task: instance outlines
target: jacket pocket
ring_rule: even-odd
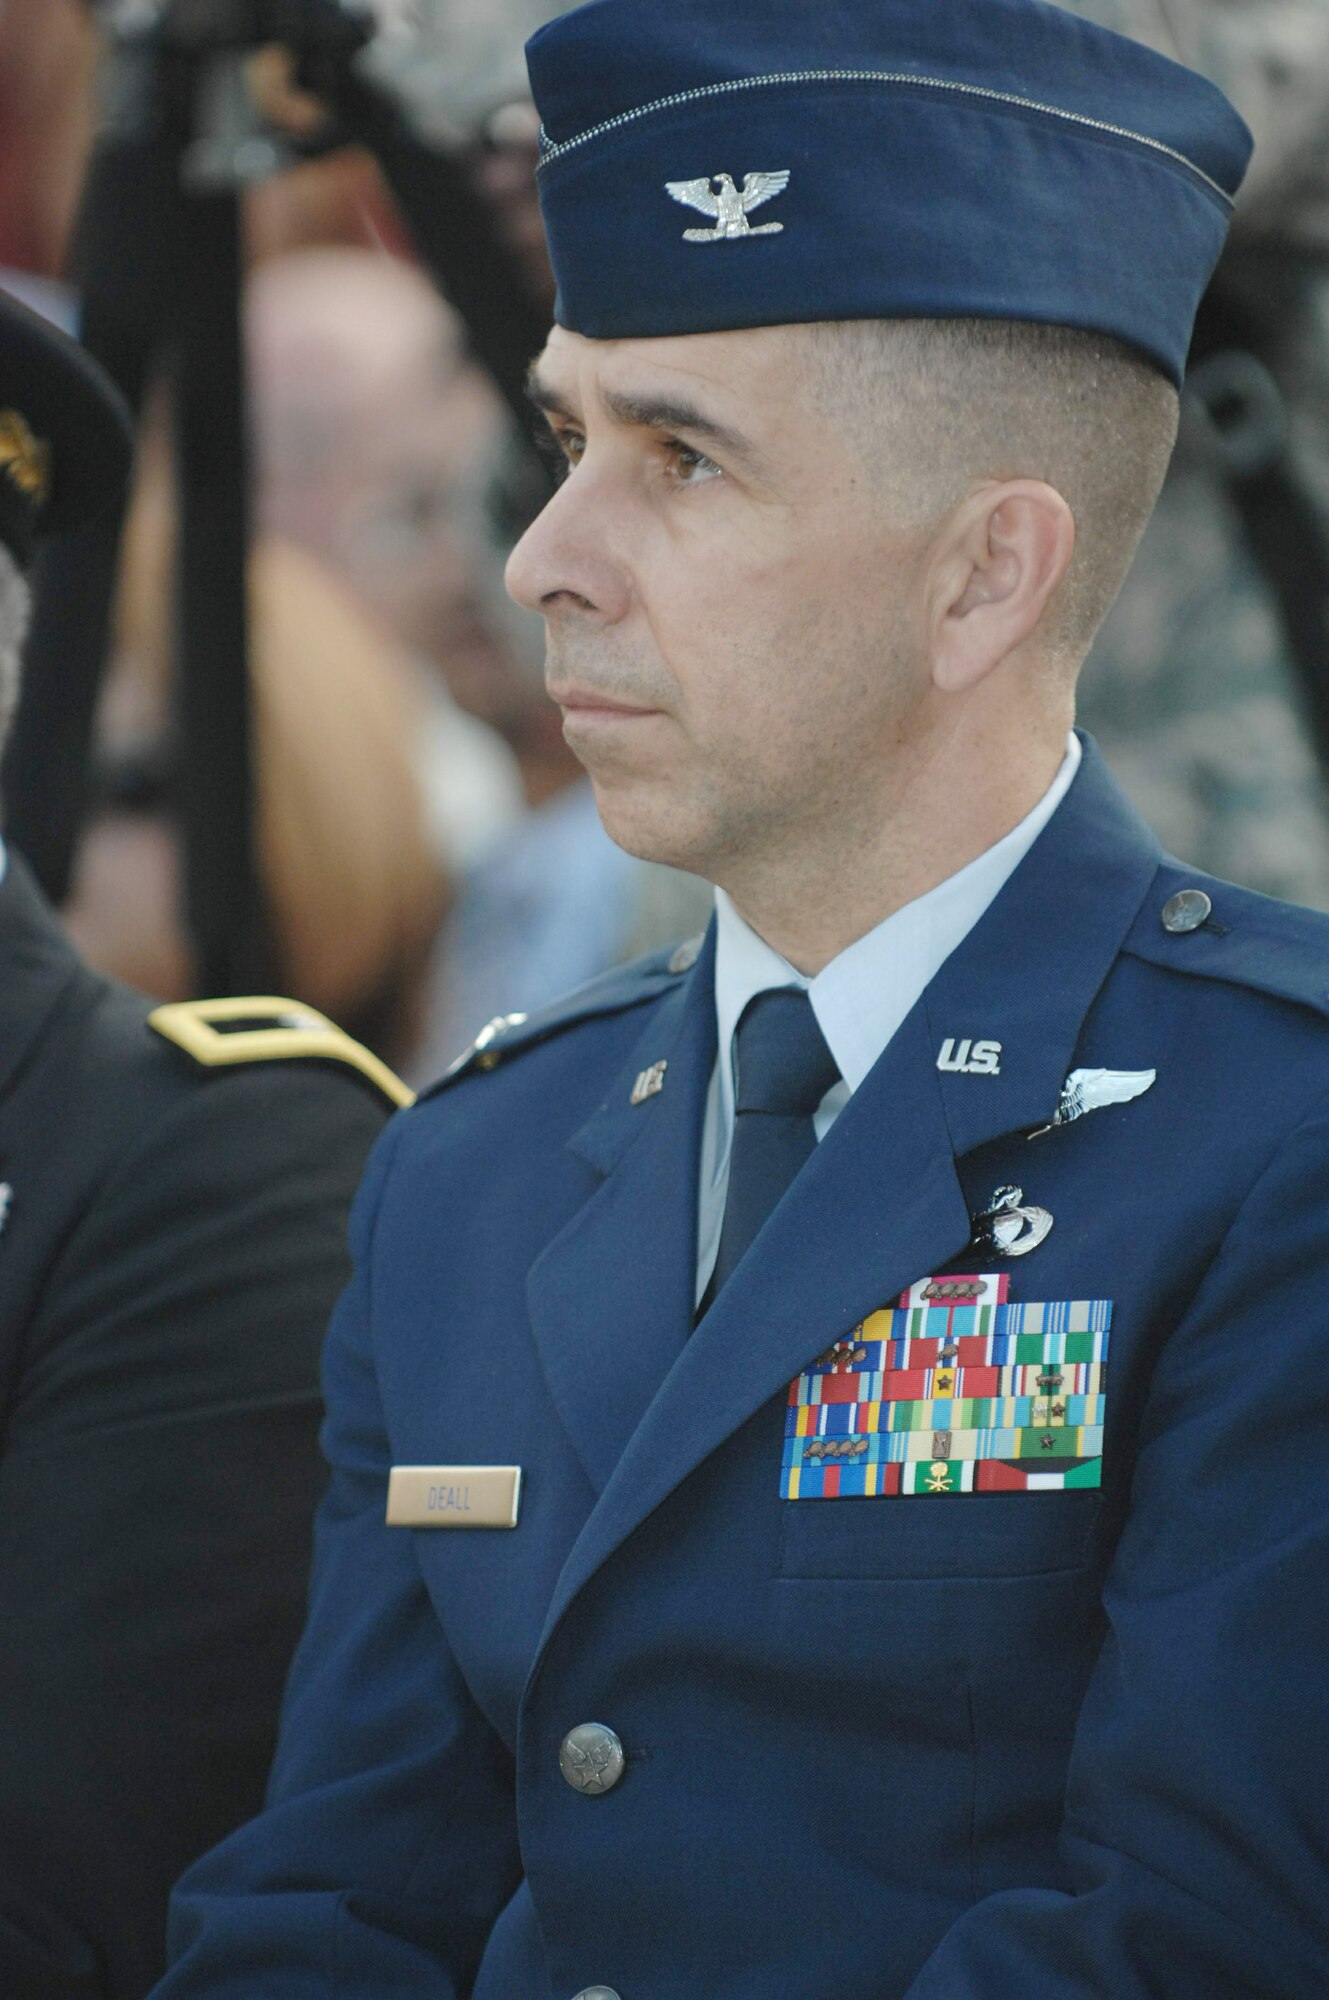
[[[902,1503],[843,1500],[781,1503],[780,1576],[806,1579],[943,1578],[967,1579],[1029,1576],[1081,1569],[1091,1560],[1103,1496],[1096,1489],[922,1496]]]

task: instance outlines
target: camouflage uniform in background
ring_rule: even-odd
[[[1080,720],[1097,736],[1116,774],[1167,846],[1188,862],[1266,892],[1329,910],[1329,794],[1307,727],[1298,671],[1288,651],[1273,595],[1250,554],[1204,410],[1186,401],[1176,460],[1131,577],[1097,640],[1081,686]],[[1208,74],[1233,99],[1256,133],[1256,155],[1221,271],[1233,297],[1251,299],[1277,338],[1265,355],[1286,399],[1298,476],[1329,517],[1329,9],[1324,0],[1062,0],[1072,11],[1124,32]]]
[[[419,133],[438,143],[473,139],[496,109],[511,102],[530,100],[523,45],[535,30],[573,4],[575,0],[373,0],[383,33],[368,58],[368,66],[402,98]]]

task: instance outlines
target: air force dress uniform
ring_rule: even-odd
[[[176,1898],[170,2000],[423,1997],[486,2000],[1104,2000],[1311,2000],[1329,1987],[1326,1343],[1329,1309],[1329,921],[1195,875],[1164,857],[1084,742],[1036,824],[851,1091],[777,1206],[694,1324],[717,1073],[717,938],[610,977],[543,1017],[502,1021],[381,1142],[357,1203],[354,1274],[325,1356],[332,1485],[320,1521],[312,1600],[265,1814],[190,1872]],[[1033,0],[843,6],[602,0],[543,29],[530,54],[549,141],[543,182],[565,325],[601,337],[851,314],[995,312],[1111,330],[1179,376],[1189,323],[1246,156],[1243,128],[1208,85]]]

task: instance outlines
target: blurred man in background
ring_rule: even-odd
[[[431,693],[420,755],[440,831],[459,879],[454,906],[439,936],[426,1029],[408,1072],[422,1080],[438,1074],[486,1020],[502,1011],[532,1010],[638,951],[675,940],[705,923],[708,902],[693,880],[634,860],[608,839],[542,679],[543,643],[539,622],[512,605],[502,589],[502,564],[524,507],[521,458],[498,396],[466,351],[460,326],[427,277],[400,259],[347,248],[300,253],[260,265],[251,279],[249,321],[260,459],[259,520],[271,532],[317,555],[343,579],[421,668]]]
[[[461,327],[424,274],[398,257],[350,247],[297,251],[259,264],[249,280],[248,321],[258,460],[256,509],[261,530],[311,555],[350,592],[412,669],[427,709],[418,752],[437,835],[451,865],[469,866],[518,815],[523,794],[517,764],[498,731],[519,735],[529,668],[514,655],[521,628],[503,609],[500,560],[485,509],[498,484],[508,437],[501,406],[483,373],[466,355]]]

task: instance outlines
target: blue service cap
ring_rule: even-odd
[[[526,51],[543,130],[539,188],[558,289],[557,322],[591,338],[657,336],[816,320],[974,316],[1052,323],[1108,333],[1135,346],[1180,382],[1197,305],[1219,255],[1252,144],[1247,127],[1213,84],[1152,51],[1040,0],[593,0],[536,32]]]

